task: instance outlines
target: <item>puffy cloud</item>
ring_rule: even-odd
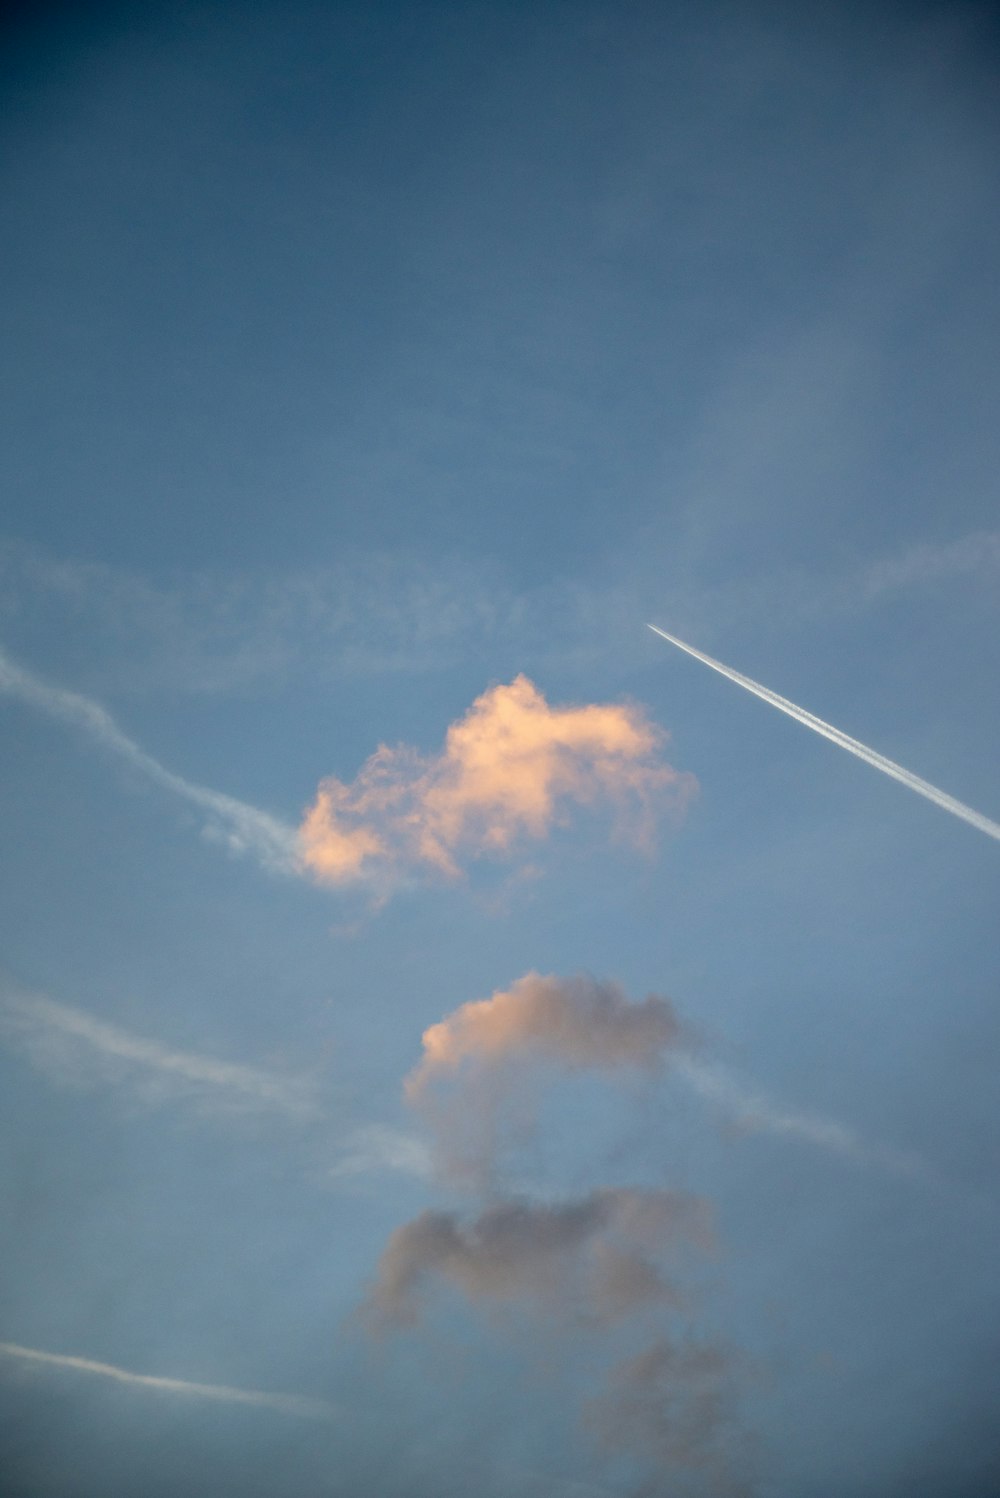
[[[678,1044],[683,1030],[668,999],[652,994],[632,1004],[618,984],[581,975],[567,978],[530,972],[507,989],[495,991],[491,998],[469,1002],[423,1033],[423,1058],[406,1080],[405,1089],[410,1101],[417,1101],[431,1083],[457,1074],[464,1066],[473,1069],[494,1066],[514,1058],[539,1058],[570,1069],[656,1069],[666,1050]]]
[[[633,1004],[617,984],[583,975],[565,978],[531,972],[486,999],[468,1002],[423,1033],[423,1056],[404,1083],[406,1098],[419,1110],[435,1136],[439,1166],[450,1176],[481,1183],[492,1178],[502,1126],[511,1124],[513,1106],[519,1127],[531,1126],[531,1093],[523,1075],[525,1063],[537,1061],[572,1071],[590,1070],[654,1074],[667,1053],[681,1044],[685,1032],[668,999],[652,994]]]
[[[612,1370],[606,1391],[591,1403],[587,1411],[588,1423],[604,1446],[645,1460],[658,1476],[673,1483],[680,1472],[696,1479],[698,1491],[724,1498],[746,1498],[755,1489],[751,1444],[735,1417],[733,1379],[738,1360],[725,1347],[690,1340],[677,1344],[661,1336],[652,1345]]]
[[[683,1241],[707,1248],[712,1244],[708,1205],[699,1198],[671,1191],[604,1187],[579,1198],[553,1204],[516,1200],[500,1201],[465,1223],[451,1212],[427,1211],[394,1231],[380,1259],[369,1305],[382,1321],[412,1323],[419,1319],[420,1300],[428,1282],[437,1276],[473,1302],[508,1302],[530,1297],[553,1306],[576,1307],[597,1320],[614,1321],[651,1302],[676,1302],[677,1295],[654,1260]]]
[[[334,777],[324,780],[299,830],[302,862],[319,881],[338,885],[415,869],[451,878],[459,876],[461,856],[506,855],[521,839],[542,837],[565,818],[567,803],[590,805],[607,800],[615,809],[617,834],[640,845],[650,844],[656,808],[666,799],[682,805],[694,788],[693,777],[676,772],[659,758],[665,736],[636,705],[616,704],[552,707],[531,681],[521,674],[509,684],[490,687],[448,731],[442,752],[429,758],[408,747],[379,747],[350,785]]]

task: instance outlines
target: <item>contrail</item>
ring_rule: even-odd
[[[245,1389],[135,1373],[117,1366],[72,1355],[56,1354],[7,1342],[0,1342],[0,1355],[22,1362],[94,1375],[117,1382],[162,1392],[229,1403],[249,1405],[307,1418],[330,1419],[339,1413],[336,1407],[326,1401],[306,1396]]]
[[[1000,825],[889,759],[776,693],[650,623],[649,628],[660,636],[790,716],[926,798],[938,806],[967,822],[989,836],[1000,840]]]

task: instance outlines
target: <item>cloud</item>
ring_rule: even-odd
[[[451,1212],[427,1211],[393,1232],[381,1257],[368,1305],[382,1323],[414,1324],[418,1319],[428,1280],[441,1279],[472,1302],[510,1303],[528,1297],[552,1308],[571,1308],[599,1321],[614,1321],[654,1302],[676,1303],[678,1293],[662,1274],[656,1260],[684,1241],[707,1250],[713,1241],[707,1202],[684,1193],[628,1188],[599,1188],[584,1196],[553,1204],[514,1199],[490,1205],[479,1216],[464,1222]]]
[[[449,730],[442,753],[427,758],[408,746],[378,748],[350,785],[334,778],[324,780],[300,830],[303,862],[320,882],[343,884],[415,869],[453,879],[461,873],[460,856],[507,855],[522,839],[540,839],[565,820],[567,804],[612,803],[618,836],[649,846],[656,809],[667,799],[681,806],[694,790],[693,777],[676,772],[658,758],[665,736],[636,705],[620,704],[551,707],[531,681],[521,674],[510,683],[489,688]]]
[[[607,1390],[587,1406],[586,1422],[605,1448],[645,1459],[657,1476],[672,1482],[681,1471],[701,1479],[701,1490],[715,1498],[739,1498],[754,1491],[751,1444],[735,1419],[733,1381],[737,1360],[722,1346],[688,1340],[678,1344],[661,1336],[650,1347],[612,1369]]]
[[[206,832],[236,852],[249,854],[271,872],[292,873],[296,868],[296,838],[294,830],[269,814],[225,794],[193,783],[171,772],[126,735],[103,707],[83,695],[52,686],[15,664],[0,649],[0,693],[6,693],[79,730],[140,772],[146,779],[209,814]]]
[[[146,1102],[193,1101],[204,1111],[280,1114],[304,1123],[322,1116],[310,1079],[285,1076],[195,1053],[179,1051],[44,996],[21,990],[0,980],[0,1029],[46,1073],[72,1085],[123,1087]]]
[[[535,1061],[572,1071],[594,1070],[608,1074],[655,1074],[667,1056],[681,1044],[686,1034],[668,998],[652,994],[633,1004],[617,984],[583,975],[565,978],[531,972],[487,999],[469,1002],[423,1033],[423,1057],[404,1082],[405,1095],[434,1133],[439,1168],[452,1177],[483,1183],[494,1173],[501,1117],[509,1123],[511,1106],[516,1106],[521,1129],[531,1117],[523,1070]]]
[[[655,1075],[665,1064],[701,1098],[717,1107],[742,1134],[765,1133],[800,1140],[841,1157],[876,1165],[900,1175],[915,1175],[924,1168],[912,1156],[864,1141],[854,1130],[837,1121],[783,1106],[723,1067],[695,1054],[700,1043],[694,1028],[680,1019],[669,999],[652,993],[640,1002],[631,1002],[618,984],[583,975],[567,978],[531,972],[487,999],[468,1002],[423,1033],[423,1055],[404,1082],[404,1094],[433,1130],[438,1167],[452,1178],[481,1184],[491,1179],[495,1169],[501,1122],[509,1122],[512,1102],[518,1104],[517,1123],[523,1129],[526,1109],[523,1069],[532,1062],[547,1063],[567,1071],[593,1070],[608,1075],[627,1073]]]
[[[878,1165],[896,1174],[910,1176],[922,1173],[924,1166],[914,1157],[887,1147],[867,1143],[851,1128],[834,1120],[784,1107],[757,1089],[743,1082],[722,1066],[681,1054],[674,1059],[673,1071],[685,1080],[698,1095],[719,1107],[741,1133],[765,1133],[799,1139],[847,1159]]]
[[[665,1052],[678,1044],[683,1030],[668,999],[652,994],[632,1004],[618,984],[581,975],[567,978],[529,972],[506,990],[497,990],[489,999],[468,1002],[423,1033],[424,1056],[405,1081],[405,1092],[410,1101],[418,1101],[432,1083],[455,1076],[464,1067],[474,1070],[494,1066],[517,1057],[536,1057],[572,1069],[618,1070],[624,1068],[656,1070]]]
[[[341,1156],[330,1169],[329,1175],[334,1178],[348,1178],[380,1172],[394,1172],[422,1179],[428,1178],[432,1172],[433,1164],[429,1150],[423,1141],[403,1131],[384,1124],[372,1123],[355,1128],[343,1142]]]
[[[915,540],[880,559],[837,572],[786,570],[717,585],[693,574],[689,565],[664,574],[659,548],[643,548],[657,563],[655,572],[637,574],[635,544],[625,547],[623,561],[598,588],[591,579],[562,578],[525,590],[494,562],[454,557],[427,561],[402,550],[357,550],[336,564],[261,574],[229,568],[186,571],[166,581],[104,563],[54,556],[16,541],[0,541],[0,611],[25,647],[52,635],[92,641],[97,679],[116,690],[209,693],[269,691],[278,683],[424,674],[510,650],[523,659],[564,669],[643,660],[647,654],[636,621],[661,609],[669,596],[674,624],[706,640],[776,615],[814,620],[875,607],[882,601],[954,578],[988,588],[1000,568],[1000,532],[980,531],[942,541]]]
[[[131,1386],[166,1393],[232,1404],[243,1404],[301,1417],[328,1420],[340,1414],[336,1407],[328,1402],[306,1396],[236,1388],[223,1385],[205,1384],[172,1378],[139,1374],[114,1365],[69,1355],[51,1353],[7,1342],[0,1342],[0,1354],[28,1366],[45,1367],[93,1375]]]

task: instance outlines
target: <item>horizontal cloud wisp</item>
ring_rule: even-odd
[[[44,1367],[92,1375],[132,1387],[230,1404],[241,1404],[306,1418],[328,1420],[338,1416],[338,1409],[328,1402],[306,1396],[199,1383],[174,1378],[141,1374],[113,1365],[72,1355],[56,1354],[7,1342],[0,1342],[0,1355],[28,1366]]]
[[[322,1116],[310,1080],[277,1074],[204,1055],[177,1050],[39,994],[27,992],[0,980],[0,1028],[44,1071],[72,1084],[102,1083],[122,1086],[148,1101],[190,1099],[203,1108],[223,1112],[262,1112],[282,1115],[303,1122]]]

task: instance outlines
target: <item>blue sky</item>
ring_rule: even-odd
[[[0,527],[0,790],[6,854],[0,874],[1,1463],[15,1498],[145,1493],[616,1498],[632,1494],[988,1498],[1000,1481],[996,1429],[997,845],[649,634],[651,619],[997,819],[998,648],[996,30],[988,7],[789,5],[164,6],[21,11],[2,63],[3,518]]]

